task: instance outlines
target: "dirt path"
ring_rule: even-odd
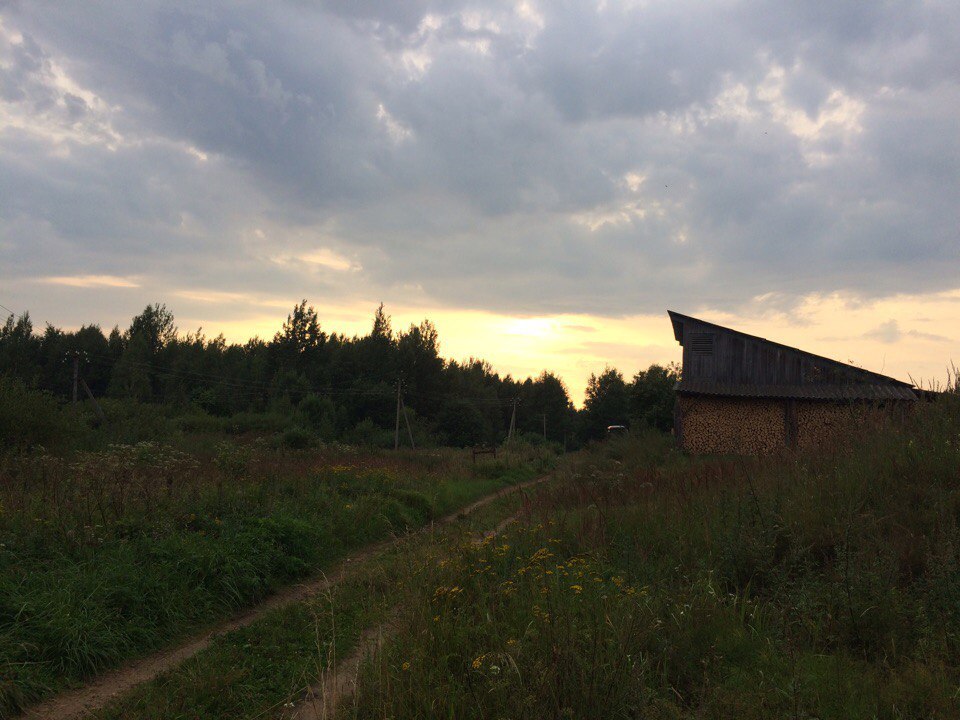
[[[265,613],[326,591],[341,581],[359,561],[375,556],[398,542],[402,538],[392,538],[363,547],[338,563],[326,574],[303,583],[290,586],[276,593],[260,604],[243,612],[172,648],[157,652],[99,676],[80,688],[62,693],[28,709],[18,720],[74,720],[103,707],[112,699],[129,691],[138,685],[151,680],[207,648],[216,637],[251,624]],[[435,526],[450,524],[503,497],[544,482],[550,477],[546,475],[535,479],[494,492],[405,536],[428,532]]]
[[[331,658],[327,669],[321,673],[319,682],[308,688],[304,697],[294,707],[282,713],[283,720],[332,720],[336,715],[337,708],[354,697],[360,666],[366,657],[379,651],[386,637],[393,633],[389,621],[369,628],[363,632],[352,652],[339,662],[335,658]],[[485,531],[475,542],[479,543],[486,539],[498,536],[508,527],[517,521],[523,513],[524,508],[502,520],[494,529]],[[481,505],[475,504],[466,510],[472,510]],[[393,617],[396,612],[390,612],[387,617]],[[485,499],[480,503],[490,502]],[[541,478],[533,482],[540,482]]]
[[[361,635],[355,648],[347,657],[338,662],[332,662],[322,674],[319,682],[308,689],[304,697],[296,706],[285,711],[281,717],[285,720],[326,720],[334,718],[338,706],[351,698],[354,694],[361,662],[369,655],[377,652],[383,645],[386,636],[392,633],[389,625],[380,624],[369,628]]]

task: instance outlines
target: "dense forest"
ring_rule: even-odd
[[[222,336],[208,338],[201,332],[179,333],[172,313],[162,304],[148,305],[123,331],[117,326],[106,335],[95,323],[68,332],[49,325],[39,333],[28,315],[9,316],[0,330],[0,377],[5,393],[42,391],[63,404],[72,396],[74,361],[80,370],[80,400],[89,404],[83,385],[108,405],[163,406],[163,410],[202,424],[204,418],[236,431],[295,428],[302,442],[343,440],[352,444],[392,444],[400,392],[405,415],[402,432],[407,437],[407,422],[417,444],[460,446],[503,441],[515,412],[516,435],[571,446],[603,436],[607,425],[620,424],[669,430],[672,424],[673,388],[678,378],[678,368],[653,365],[628,381],[612,367],[590,378],[583,410],[575,409],[563,381],[550,371],[522,381],[496,373],[486,361],[472,358],[462,361],[441,358],[439,333],[429,319],[396,332],[382,304],[375,312],[369,334],[359,337],[324,331],[316,310],[305,300],[295,305],[282,327],[271,340],[254,338],[243,344],[228,344]]]

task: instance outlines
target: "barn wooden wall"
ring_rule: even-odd
[[[718,383],[761,385],[824,385],[863,382],[867,379],[860,369],[762,339],[704,323],[693,319],[685,319],[682,324],[683,344],[683,378],[691,380],[711,380]],[[697,337],[712,339],[712,353],[698,352],[693,343]]]

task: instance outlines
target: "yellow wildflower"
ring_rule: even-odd
[[[531,556],[530,562],[535,562],[545,560],[553,557],[553,553],[552,553],[546,548],[541,548],[535,552],[533,556]]]

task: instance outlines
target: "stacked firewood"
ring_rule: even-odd
[[[831,445],[847,436],[852,428],[858,427],[865,419],[870,410],[869,406],[863,403],[849,403],[822,401],[797,402],[797,448],[808,449]]]
[[[697,454],[712,453],[750,455],[768,455],[781,451],[785,445],[784,405],[782,401],[746,398],[731,398],[689,396],[679,398],[682,445],[686,451]]]

